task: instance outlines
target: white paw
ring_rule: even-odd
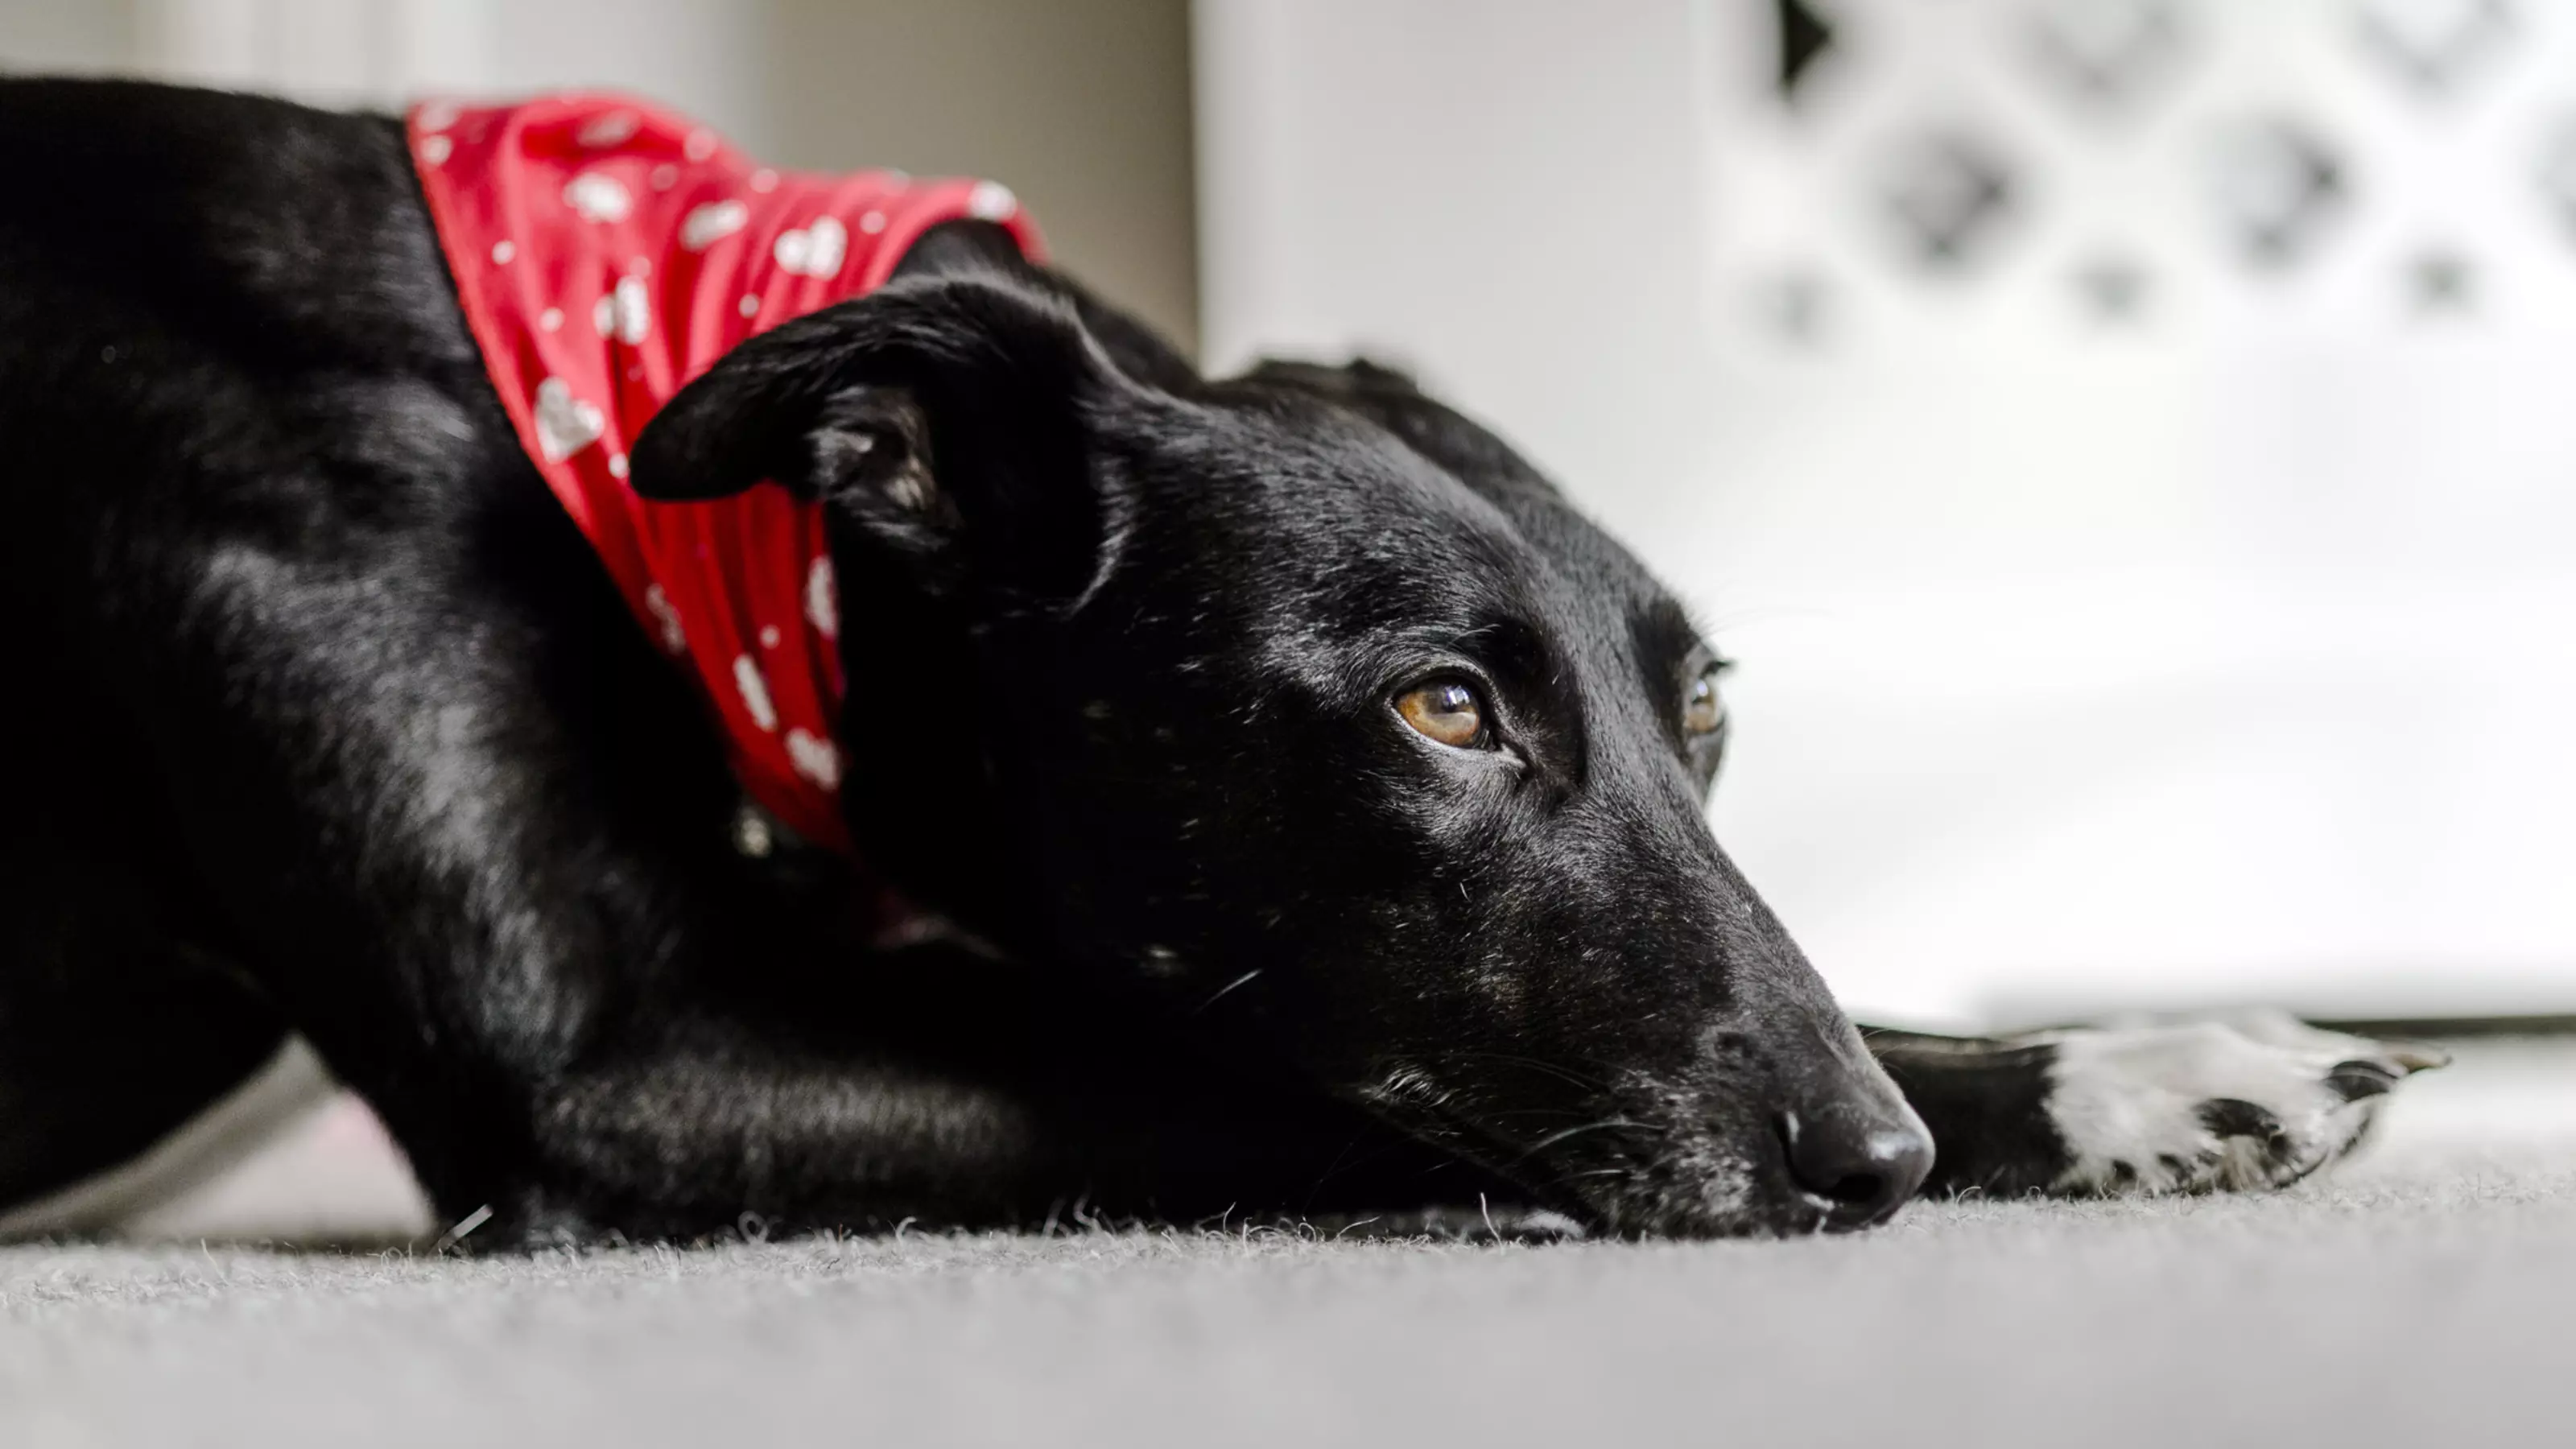
[[[2072,1193],[2141,1193],[2254,1189],[2287,1186],[2344,1155],[2361,1139],[2387,1092],[2406,1075],[2447,1061],[2440,1051],[2317,1030],[2284,1014],[2267,1012],[2188,1022],[2048,1032],[2028,1039],[2055,1046],[2048,1111],[2071,1160],[2051,1188]]]

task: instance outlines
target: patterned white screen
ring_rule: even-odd
[[[1721,834],[1849,1001],[1882,1014],[1952,1020],[2104,1006],[2272,997],[2320,1012],[2568,1009],[2576,995],[2576,359],[2576,7],[2521,0],[1671,0],[1574,7],[1541,0],[1203,0],[1198,10],[1206,350],[1221,365],[1263,350],[1389,352],[1513,434],[1689,595],[1743,668],[1736,694],[1741,743],[1715,811]]]

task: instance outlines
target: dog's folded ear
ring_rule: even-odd
[[[1077,592],[1105,567],[1107,501],[1092,461],[1091,420],[1114,401],[1139,391],[1102,356],[1070,302],[992,270],[902,278],[869,295],[792,321],[744,342],[680,391],[648,424],[632,448],[630,482],[641,497],[672,502],[729,496],[766,480],[816,498],[901,551],[979,568],[1012,587],[1063,596]]]

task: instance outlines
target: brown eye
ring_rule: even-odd
[[[1482,709],[1474,690],[1460,681],[1446,680],[1415,685],[1396,699],[1397,710],[1410,728],[1438,743],[1455,748],[1473,748],[1483,741],[1486,726]]]
[[[1699,675],[1693,682],[1686,697],[1682,720],[1685,731],[1692,735],[1706,735],[1714,732],[1725,723],[1725,708],[1719,693],[1716,672],[1708,671]]]

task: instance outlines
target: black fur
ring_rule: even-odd
[[[968,225],[934,236],[885,290],[755,338],[682,393],[636,444],[634,483],[650,496],[705,496],[771,477],[827,499],[843,595],[850,823],[867,868],[956,929],[909,947],[877,941],[873,885],[838,861],[731,849],[736,794],[690,687],[653,653],[513,439],[459,316],[395,123],[234,96],[102,83],[0,83],[0,464],[12,520],[0,569],[31,767],[12,773],[0,939],[0,1041],[46,1040],[49,1053],[0,1052],[0,1202],[32,1195],[125,1155],[246,1072],[291,1026],[379,1109],[443,1212],[495,1211],[494,1237],[694,1235],[760,1214],[801,1225],[1032,1222],[1065,1203],[1166,1217],[1516,1200],[1625,1232],[1704,1234],[1864,1225],[1894,1210],[1929,1166],[1923,1132],[1787,936],[1717,847],[1702,815],[1725,735],[1682,728],[1684,695],[1717,661],[1664,590],[1501,442],[1384,369],[1277,366],[1211,383],[1148,332]],[[2025,1060],[1984,1079],[1960,1061],[1904,1070],[1933,1126],[2027,1112]],[[1473,684],[1492,738],[1455,750],[1408,730],[1390,701],[1426,677]]]
[[[1864,1034],[1875,1056],[1917,1110],[1940,1148],[1928,1187],[1938,1191],[2017,1195],[2050,1189],[2074,1159],[2048,1112],[2058,1049],[2053,1044],[1936,1036],[1871,1028]]]

